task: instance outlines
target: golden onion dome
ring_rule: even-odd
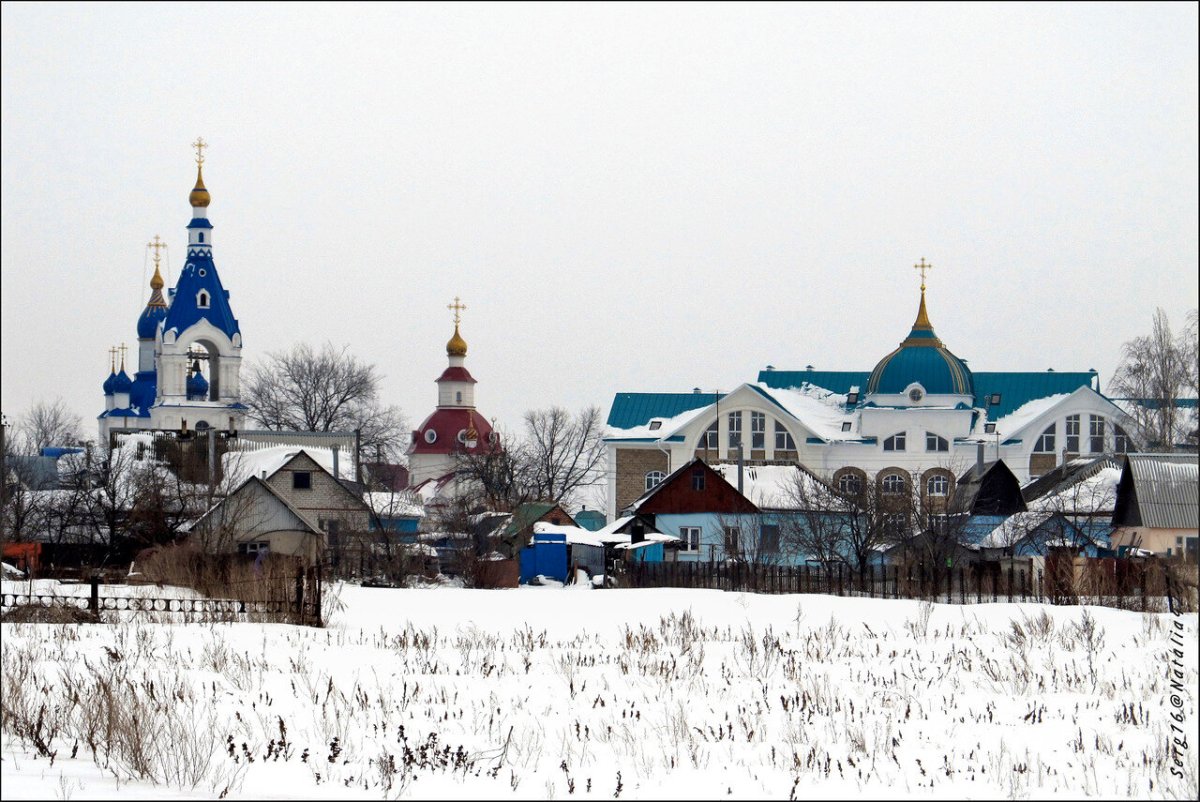
[[[467,344],[460,334],[458,329],[458,325],[456,322],[453,337],[448,341],[446,349],[448,356],[465,356],[467,353]]]
[[[202,174],[202,167],[198,166],[198,173],[196,185],[189,195],[189,200],[192,207],[207,207],[211,200],[210,195],[204,184]]]
[[[150,286],[152,290],[161,290],[164,285],[164,281],[161,275],[158,265],[156,263],[155,272],[150,282]]]

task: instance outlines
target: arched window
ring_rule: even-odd
[[[885,439],[883,447],[884,451],[906,451],[906,434],[902,432]]]
[[[203,232],[199,232],[199,243],[203,244],[205,241],[205,235]]]
[[[1039,437],[1035,444],[1034,453],[1055,453],[1056,449],[1056,423],[1053,423],[1047,427]]]
[[[933,452],[949,452],[949,444],[947,439],[927,431],[926,440],[926,450]]]
[[[654,470],[645,474],[645,490],[648,491],[652,489],[662,482],[666,475],[661,471]]]
[[[796,451],[796,446],[793,438],[781,422],[775,420],[774,424],[775,430],[775,451]]]
[[[898,473],[891,473],[884,476],[882,480],[882,492],[886,495],[899,495],[904,493],[906,484],[904,476]]]
[[[846,495],[857,496],[862,493],[862,482],[861,477],[856,474],[851,473],[847,473],[839,477],[838,484],[839,492]]]
[[[1089,415],[1089,450],[1093,453],[1104,453],[1105,427],[1106,419],[1102,416],[1094,415]]]
[[[934,475],[929,478],[927,482],[927,493],[931,496],[944,496],[948,495],[949,487],[949,479],[943,475]]]
[[[714,420],[710,426],[702,433],[698,448],[707,449],[717,449],[719,446],[718,434],[719,420]]]
[[[201,291],[198,296],[197,300],[197,304],[199,308],[209,308],[209,296],[207,292]]]

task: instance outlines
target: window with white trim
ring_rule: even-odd
[[[209,297],[208,292],[202,291],[197,295],[197,306],[200,308],[208,308],[210,304],[209,303]]]
[[[1069,453],[1079,453],[1080,449],[1080,414],[1068,415],[1065,420],[1065,434],[1066,440],[1065,447]]]
[[[904,493],[906,485],[905,478],[900,473],[891,473],[884,476],[882,482],[882,492],[886,495],[899,495]]]
[[[1103,416],[1089,415],[1089,450],[1093,453],[1104,453],[1105,427],[1106,420]]]
[[[645,490],[647,491],[651,490],[663,481],[665,475],[663,471],[654,470],[645,474]]]
[[[862,480],[859,475],[852,473],[846,473],[839,477],[838,482],[839,491],[844,495],[857,496],[862,493]]]
[[[780,421],[774,421],[775,437],[775,451],[796,451],[796,445],[792,436]]]
[[[935,434],[931,432],[927,432],[926,439],[926,450],[932,452],[949,452],[949,444],[947,439]]]
[[[698,552],[700,548],[701,527],[680,527],[679,536],[682,542],[680,550],[684,552]]]
[[[707,449],[717,449],[719,446],[719,420],[714,420],[710,426],[702,433],[698,448]]]
[[[949,487],[949,479],[943,475],[934,475],[927,480],[927,494],[933,496],[944,496],[948,495]]]
[[[763,412],[751,411],[751,448],[758,450],[765,449],[766,416]]]
[[[269,551],[269,541],[256,541],[254,542],[245,542],[237,544],[237,550],[239,554],[246,555],[256,555],[260,552],[265,552]]]
[[[1051,423],[1043,432],[1039,437],[1035,444],[1034,453],[1055,453],[1056,449],[1056,423]]]
[[[902,432],[889,437],[885,439],[883,446],[884,451],[906,451],[906,434]]]
[[[733,412],[728,414],[727,418],[728,422],[728,444],[730,448],[740,447],[741,443],[741,436],[742,416],[740,412]]]

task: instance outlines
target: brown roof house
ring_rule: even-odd
[[[272,473],[251,477],[209,510],[190,527],[190,534],[207,552],[255,554],[265,550],[277,555],[301,557],[311,564],[321,560],[327,548],[337,552],[347,535],[369,531],[370,509],[360,495],[340,482],[301,449]]]

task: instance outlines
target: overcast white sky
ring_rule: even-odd
[[[248,361],[301,341],[342,343],[386,373],[385,394],[416,425],[434,407],[455,294],[467,304],[463,325],[480,411],[512,429],[525,409],[550,405],[609,407],[614,392],[732,388],[764,367],[868,370],[906,335],[917,305],[916,260],[930,260],[929,311],[940,337],[975,370],[1098,370],[1107,383],[1124,341],[1147,331],[1156,305],[1178,326],[1197,303],[1197,5],[450,5],[34,5],[5,2],[2,11],[2,410],[13,420],[37,400],[63,396],[94,435],[111,344],[135,344],[135,324],[148,296],[145,243],[157,233],[169,242],[172,280],[182,265],[194,165],[190,142],[204,136],[215,259],[242,328]]]

